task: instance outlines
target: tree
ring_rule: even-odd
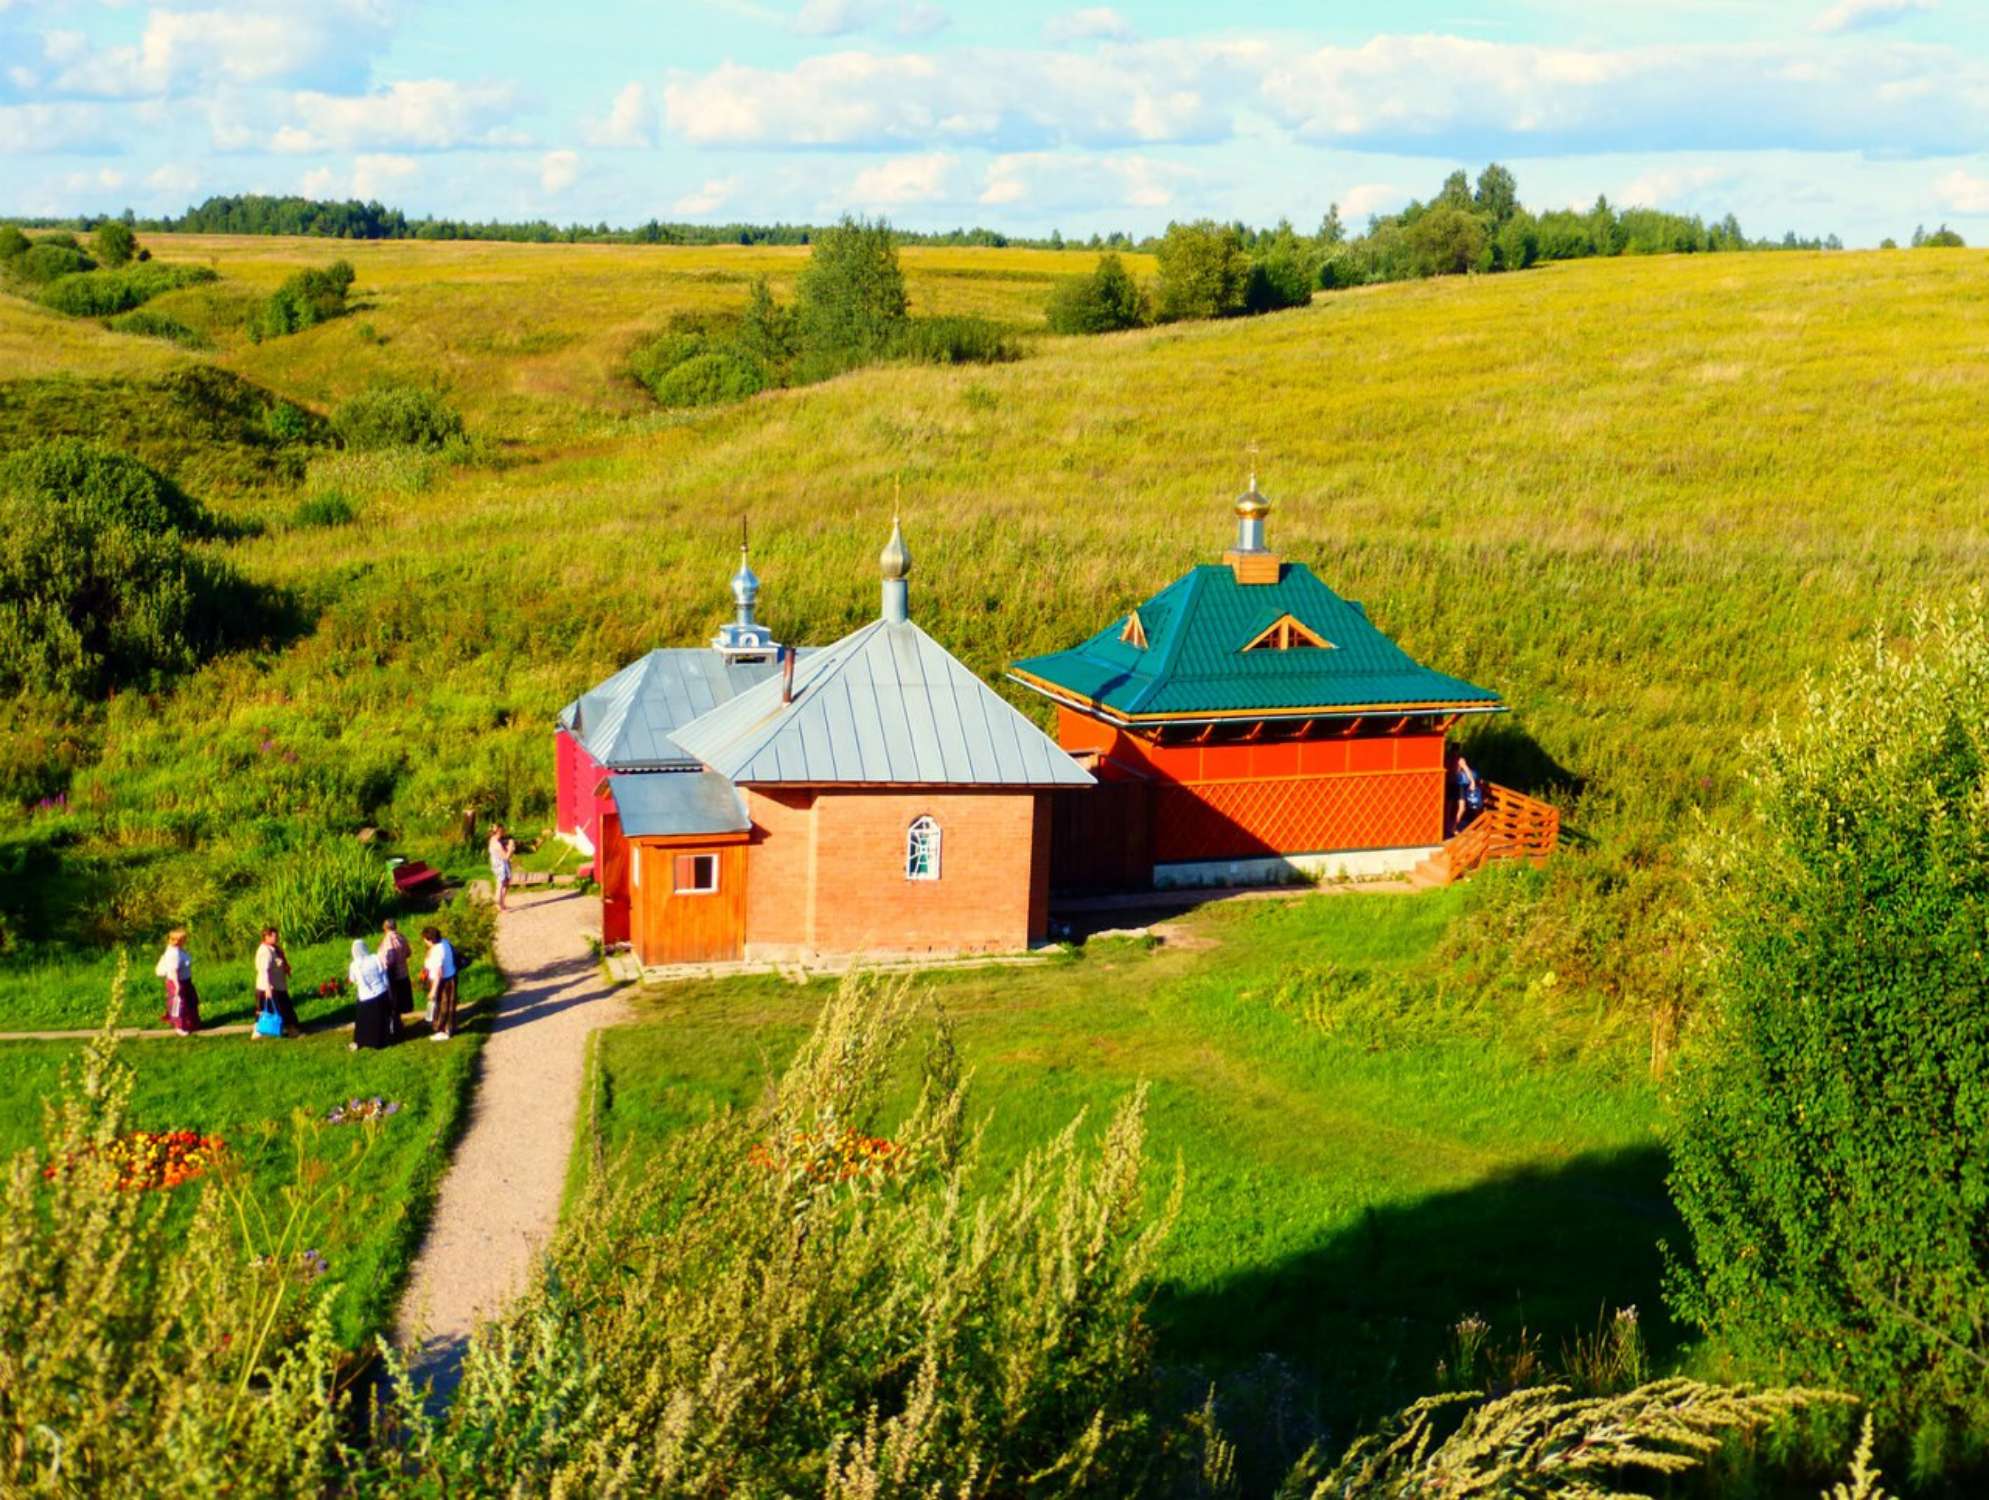
[[[1047,322],[1052,332],[1067,334],[1093,334],[1133,328],[1145,322],[1148,310],[1145,294],[1117,254],[1105,254],[1090,276],[1068,278],[1053,291],[1047,310]]]
[[[1929,248],[1963,248],[1967,244],[1962,235],[1943,223],[1937,230],[1931,233],[1916,230],[1915,246]]]
[[[98,226],[94,234],[92,244],[95,257],[102,265],[113,268],[125,265],[135,257],[138,247],[135,233],[127,224],[116,220],[109,220]]]
[[[1157,250],[1159,273],[1156,315],[1162,321],[1230,316],[1244,311],[1251,265],[1236,229],[1206,219],[1187,224],[1171,223]]]
[[[1404,233],[1414,275],[1425,276],[1460,274],[1478,268],[1489,245],[1484,219],[1472,212],[1444,204],[1430,208],[1407,226]]]
[[[1520,208],[1498,228],[1494,241],[1495,267],[1501,270],[1521,270],[1533,265],[1539,257],[1540,239],[1537,223],[1529,212]]]
[[[786,369],[796,352],[795,318],[792,312],[779,306],[772,294],[766,277],[762,276],[754,280],[736,340],[737,348],[770,375],[776,377]]]
[[[1343,244],[1346,238],[1346,233],[1337,202],[1330,204],[1326,214],[1322,219],[1315,238],[1324,247],[1333,247]]]
[[[1315,251],[1300,242],[1288,223],[1284,223],[1253,260],[1245,293],[1245,309],[1254,314],[1309,304],[1320,277],[1320,261]]]
[[[1692,1262],[1673,1266],[1671,1297],[1680,1314],[1716,1336],[1743,1367],[1854,1392],[1870,1400],[1893,1433],[1989,1416],[1981,1374],[1989,1336],[1989,1185],[1984,1176],[1985,1132],[1989,1132],[1989,971],[1981,957],[1989,913],[1989,615],[1980,599],[1920,624],[1905,651],[1876,639],[1808,695],[1802,716],[1755,752],[1751,822],[1717,842],[1703,883],[1713,902],[1709,1016],[1680,1064],[1672,1130],[1672,1193],[1691,1238]]]
[[[908,316],[909,304],[893,232],[884,220],[870,221],[847,215],[816,238],[808,262],[797,281],[797,319],[799,335],[811,358],[825,369],[848,368],[885,349]]]
[[[1486,166],[1479,176],[1472,202],[1479,212],[1489,217],[1495,227],[1504,225],[1518,209],[1517,186],[1515,177],[1510,170],[1496,162]]]
[[[1432,206],[1443,205],[1467,210],[1474,205],[1468,174],[1461,168],[1448,175]]]

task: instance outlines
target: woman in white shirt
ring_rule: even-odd
[[[155,975],[162,979],[166,998],[166,1018],[180,1036],[190,1035],[200,1028],[198,997],[191,974],[191,960],[186,948],[186,929],[173,929],[167,936],[166,947],[155,967]]]
[[[384,1048],[388,1041],[388,981],[385,967],[370,950],[363,939],[353,939],[348,977],[354,988],[356,1005],[353,1039],[348,1050]]]

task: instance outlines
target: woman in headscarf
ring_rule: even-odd
[[[173,929],[168,934],[165,949],[155,967],[155,974],[163,980],[166,1000],[166,1018],[180,1036],[190,1035],[200,1028],[198,998],[191,974],[191,960],[186,948],[186,929]]]
[[[353,986],[357,1003],[353,1038],[349,1050],[385,1047],[388,1040],[388,982],[385,968],[362,939],[353,939],[348,977]]]

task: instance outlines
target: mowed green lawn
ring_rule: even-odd
[[[440,1046],[427,1044],[418,1016],[412,1038],[385,1051],[350,1053],[346,1026],[279,1043],[240,1035],[129,1040],[119,1054],[136,1072],[129,1128],[154,1131],[189,1129],[220,1136],[249,1173],[257,1195],[274,1215],[283,1213],[279,1192],[299,1174],[297,1123],[303,1121],[305,1171],[329,1173],[340,1188],[316,1244],[340,1285],[334,1305],[335,1332],[344,1345],[355,1348],[388,1326],[410,1261],[417,1248],[461,1117],[482,1032],[481,1013],[502,989],[496,971],[484,961],[466,970],[461,991],[468,1024],[458,1040]],[[40,1145],[45,1102],[57,1095],[65,1065],[80,1059],[81,1042],[0,1042],[0,1156]],[[328,1111],[350,1099],[375,1097],[399,1103],[399,1111],[380,1125],[362,1160],[353,1158],[368,1127],[322,1124]],[[191,1203],[195,1187],[177,1189]]]
[[[1384,1413],[1432,1387],[1454,1323],[1477,1312],[1507,1345],[1535,1336],[1549,1362],[1603,1314],[1634,1303],[1661,1358],[1675,1353],[1659,1308],[1659,1237],[1672,1232],[1652,1089],[1633,1057],[1542,1048],[1539,1016],[1510,1027],[1430,981],[1430,956],[1448,924],[1469,918],[1469,891],[1414,895],[1323,895],[1225,903],[1171,924],[1168,942],[1094,941],[1075,959],[1034,968],[937,973],[921,980],[956,1026],[978,1116],[987,1116],[987,1165],[998,1171],[1082,1112],[1094,1126],[1142,1079],[1151,1085],[1149,1150],[1158,1202],[1178,1157],[1187,1171],[1187,1202],[1167,1253],[1158,1314],[1168,1364],[1237,1374],[1275,1353],[1296,1372],[1334,1426]],[[641,999],[639,1023],[604,1034],[601,1045],[602,1128],[611,1148],[649,1142],[715,1106],[749,1101],[809,1026],[823,989],[759,980],[680,986]]]

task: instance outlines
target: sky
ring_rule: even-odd
[[[376,199],[414,215],[623,224],[648,220],[819,222],[851,210],[919,230],[981,224],[1019,234],[1157,231],[1172,219],[1209,217],[1312,227],[1333,202],[1351,226],[1433,192],[1451,169],[1504,161],[1536,210],[1610,199],[1741,221],[1748,233],[1838,234],[1855,246],[1947,221],[1975,243],[1989,242],[1989,0],[1276,0],[1225,7],[1168,3],[1079,6],[1036,0],[534,0],[246,0],[183,8],[113,0],[0,0],[0,214],[172,213],[211,194],[253,192]]]

